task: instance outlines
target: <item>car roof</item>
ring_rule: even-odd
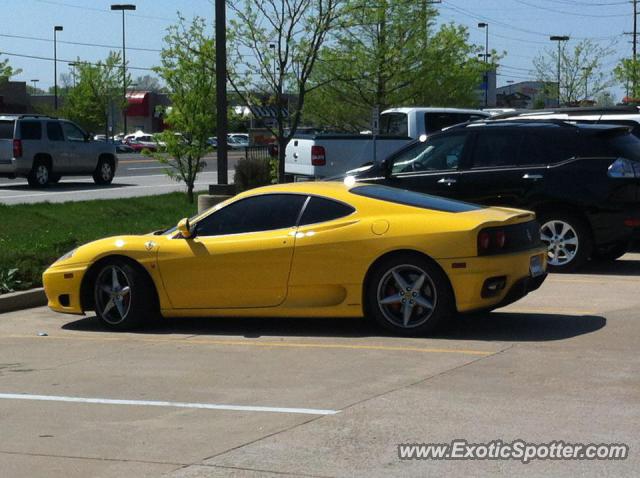
[[[457,130],[463,128],[526,128],[549,129],[572,128],[580,130],[595,132],[599,132],[611,130],[630,130],[630,126],[616,124],[602,123],[594,124],[576,123],[559,119],[535,119],[515,118],[497,119],[493,118],[488,120],[479,120],[474,122],[470,122],[449,128],[445,131]]]
[[[456,113],[473,114],[477,114],[488,117],[489,113],[484,111],[473,109],[452,108],[444,107],[399,107],[397,108],[393,108],[382,111],[382,114],[391,113],[409,113],[415,111],[422,113]]]

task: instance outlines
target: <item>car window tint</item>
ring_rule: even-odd
[[[0,121],[0,139],[13,139],[14,133],[14,121]]]
[[[20,136],[22,140],[40,140],[42,135],[41,122],[37,121],[22,121],[20,124]]]
[[[405,172],[432,171],[457,169],[460,162],[466,141],[467,135],[463,134],[453,134],[430,137],[427,141],[416,143],[414,147],[403,151],[393,159],[392,174]]]
[[[482,167],[490,167],[509,166],[517,164],[517,159],[520,145],[522,138],[521,134],[509,131],[480,131],[477,137],[473,157],[473,167],[477,168]]]
[[[404,113],[386,113],[380,117],[380,134],[386,135],[403,136],[408,136],[408,124],[407,115]]]
[[[465,113],[433,113],[425,113],[424,117],[426,133],[431,133],[439,131],[447,127],[466,122],[472,118],[477,119],[481,117],[478,115],[473,115]]]
[[[47,136],[50,141],[64,141],[63,132],[61,126],[58,122],[47,122]]]
[[[292,227],[296,225],[301,209],[307,196],[292,194],[268,194],[246,198],[230,204],[211,214],[197,223],[195,232],[200,236],[209,236],[244,233],[271,230]]]
[[[306,206],[299,224],[302,225],[313,224],[332,220],[352,214],[355,210],[354,208],[346,204],[320,197],[312,196]]]
[[[67,122],[63,122],[62,127],[67,141],[80,142],[84,142],[85,136],[83,132],[79,128],[72,124]]]
[[[355,187],[350,190],[351,193],[370,198],[409,206],[455,213],[472,211],[484,208],[478,205],[463,202],[401,189],[378,185],[364,185]]]
[[[629,159],[640,161],[640,140],[635,135],[628,133],[621,133],[610,137],[606,137],[605,141],[616,156],[620,156]]]
[[[551,145],[544,136],[532,132],[524,136],[520,144],[520,151],[518,157],[517,163],[521,165],[544,165],[554,163],[554,156]]]

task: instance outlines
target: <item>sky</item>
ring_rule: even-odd
[[[632,31],[633,11],[631,2],[627,0],[443,0],[436,7],[440,13],[439,22],[452,22],[468,26],[472,43],[484,46],[485,32],[477,27],[478,22],[489,23],[489,48],[506,53],[498,71],[498,87],[510,81],[524,81],[533,78],[532,59],[545,50],[556,45],[549,41],[549,35],[567,35],[571,37],[570,45],[589,37],[605,47],[613,44],[614,53],[604,61],[605,70],[612,70],[620,58],[631,56],[631,36],[623,33]],[[46,89],[53,84],[53,25],[62,25],[65,31],[58,32],[58,59],[74,61],[78,56],[84,60],[95,61],[106,57],[110,49],[120,49],[122,42],[121,12],[110,12],[111,1],[97,0],[0,0],[2,8],[0,27],[0,59],[9,58],[12,66],[24,71],[13,79],[26,81],[39,80],[38,87]],[[159,54],[166,28],[176,22],[178,10],[187,18],[199,15],[213,22],[214,10],[213,0],[131,0],[137,7],[136,12],[126,12],[127,57],[133,78],[150,73],[149,69],[159,63]],[[623,89],[616,86],[610,90],[618,101],[623,95]],[[68,72],[69,68],[65,63],[58,63],[58,73]],[[77,45],[64,42],[104,45],[100,46]]]

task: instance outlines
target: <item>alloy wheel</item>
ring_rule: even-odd
[[[42,164],[39,164],[36,168],[35,175],[37,183],[41,185],[46,185],[49,181],[49,171],[46,165]]]
[[[422,268],[409,264],[402,264],[394,267],[387,271],[379,282],[377,292],[377,300],[379,308],[386,319],[395,326],[407,329],[418,327],[428,321],[435,309],[437,300],[436,288],[430,276]]]
[[[102,178],[105,182],[110,180],[112,176],[112,168],[110,163],[108,162],[103,162],[100,170],[101,176]]]
[[[578,252],[579,246],[579,237],[574,227],[570,224],[561,220],[550,220],[541,226],[541,240],[547,246],[548,256],[548,263],[552,266],[563,266],[571,262],[575,257]]]
[[[96,281],[96,310],[105,321],[114,325],[118,324],[126,319],[131,307],[131,289],[129,279],[124,271],[119,267],[112,265],[102,270]]]

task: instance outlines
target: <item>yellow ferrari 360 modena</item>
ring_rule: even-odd
[[[316,182],[275,185],[246,191],[193,218],[181,220],[175,228],[150,234],[112,237],[92,242],[67,253],[45,271],[43,279],[49,307],[58,312],[80,314],[92,310],[110,328],[121,330],[137,327],[154,318],[197,316],[369,317],[399,334],[427,334],[460,312],[489,310],[517,300],[540,286],[546,276],[546,249],[540,242],[539,227],[532,212],[505,208],[485,207],[367,183]]]

